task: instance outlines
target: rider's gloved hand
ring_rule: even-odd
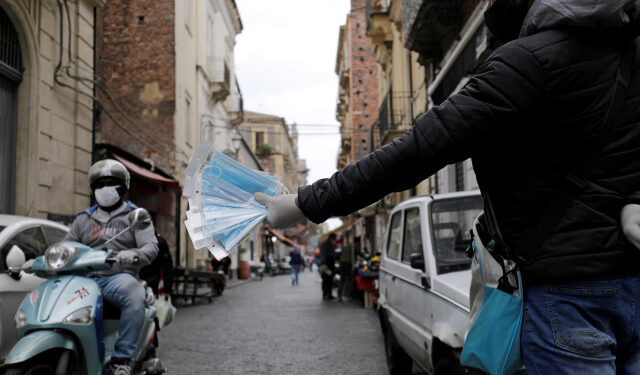
[[[135,263],[136,263],[137,258],[137,254],[135,251],[131,250],[122,250],[116,255],[116,259],[121,266],[131,265]]]
[[[624,233],[629,241],[640,250],[640,205],[636,204],[629,204],[624,206],[621,213],[621,218],[622,228]]]
[[[263,193],[257,192],[254,196],[255,200],[268,208],[268,213],[267,222],[272,226],[276,228],[286,228],[294,225],[305,217],[301,210],[298,207],[296,202],[297,194],[285,194],[273,197]]]

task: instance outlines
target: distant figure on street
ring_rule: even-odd
[[[322,279],[322,284],[323,300],[331,300],[336,298],[332,294],[332,284],[335,271],[335,252],[336,236],[333,232],[324,243],[320,245],[320,256],[322,265],[319,269]]]
[[[315,258],[313,257],[309,257],[308,261],[309,267],[309,269],[312,273],[313,271],[313,266],[315,262]]]
[[[231,266],[231,261],[229,257],[226,257],[221,260],[217,260],[216,258],[212,256],[211,259],[211,265],[214,272],[222,271],[224,274],[225,282],[228,281],[229,272],[230,264]]]
[[[292,285],[299,285],[299,280],[298,275],[300,271],[300,268],[303,263],[303,260],[300,252],[296,247],[289,253],[290,259],[289,264],[291,265],[291,269]]]
[[[346,238],[339,257],[339,264],[340,282],[338,290],[338,300],[341,301],[343,296],[349,296],[351,289],[351,281],[353,277],[352,272],[354,256],[357,248],[354,244],[350,243],[346,243]],[[354,240],[359,242],[359,236]]]

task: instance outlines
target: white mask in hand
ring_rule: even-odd
[[[624,233],[629,241],[640,250],[640,205],[634,204],[628,204],[622,208],[621,216],[622,228]]]
[[[120,196],[117,190],[120,186],[106,186],[95,190],[95,196],[96,200],[101,207],[110,207],[115,205],[120,200]]]

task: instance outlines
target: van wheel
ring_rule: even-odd
[[[460,362],[449,356],[443,358],[438,361],[434,370],[434,375],[464,375],[464,371],[459,363]]]
[[[413,361],[409,355],[397,344],[386,319],[384,319],[385,326],[383,331],[387,363],[390,375],[404,375],[411,374],[413,363]]]

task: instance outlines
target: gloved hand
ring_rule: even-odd
[[[285,194],[277,196],[271,196],[257,191],[254,196],[257,202],[258,202],[268,207],[268,214],[267,221],[273,228],[286,228],[294,225],[305,217],[301,210],[297,206],[296,202],[297,194]]]
[[[132,264],[136,263],[138,257],[136,252],[132,250],[122,250],[116,255],[116,259],[121,266],[132,265]]]
[[[623,207],[621,214],[621,219],[622,227],[623,231],[627,238],[634,246],[640,250],[640,205],[636,204],[628,204]]]
[[[156,299],[153,291],[151,287],[147,286],[145,290],[145,306],[150,306],[154,304]]]

